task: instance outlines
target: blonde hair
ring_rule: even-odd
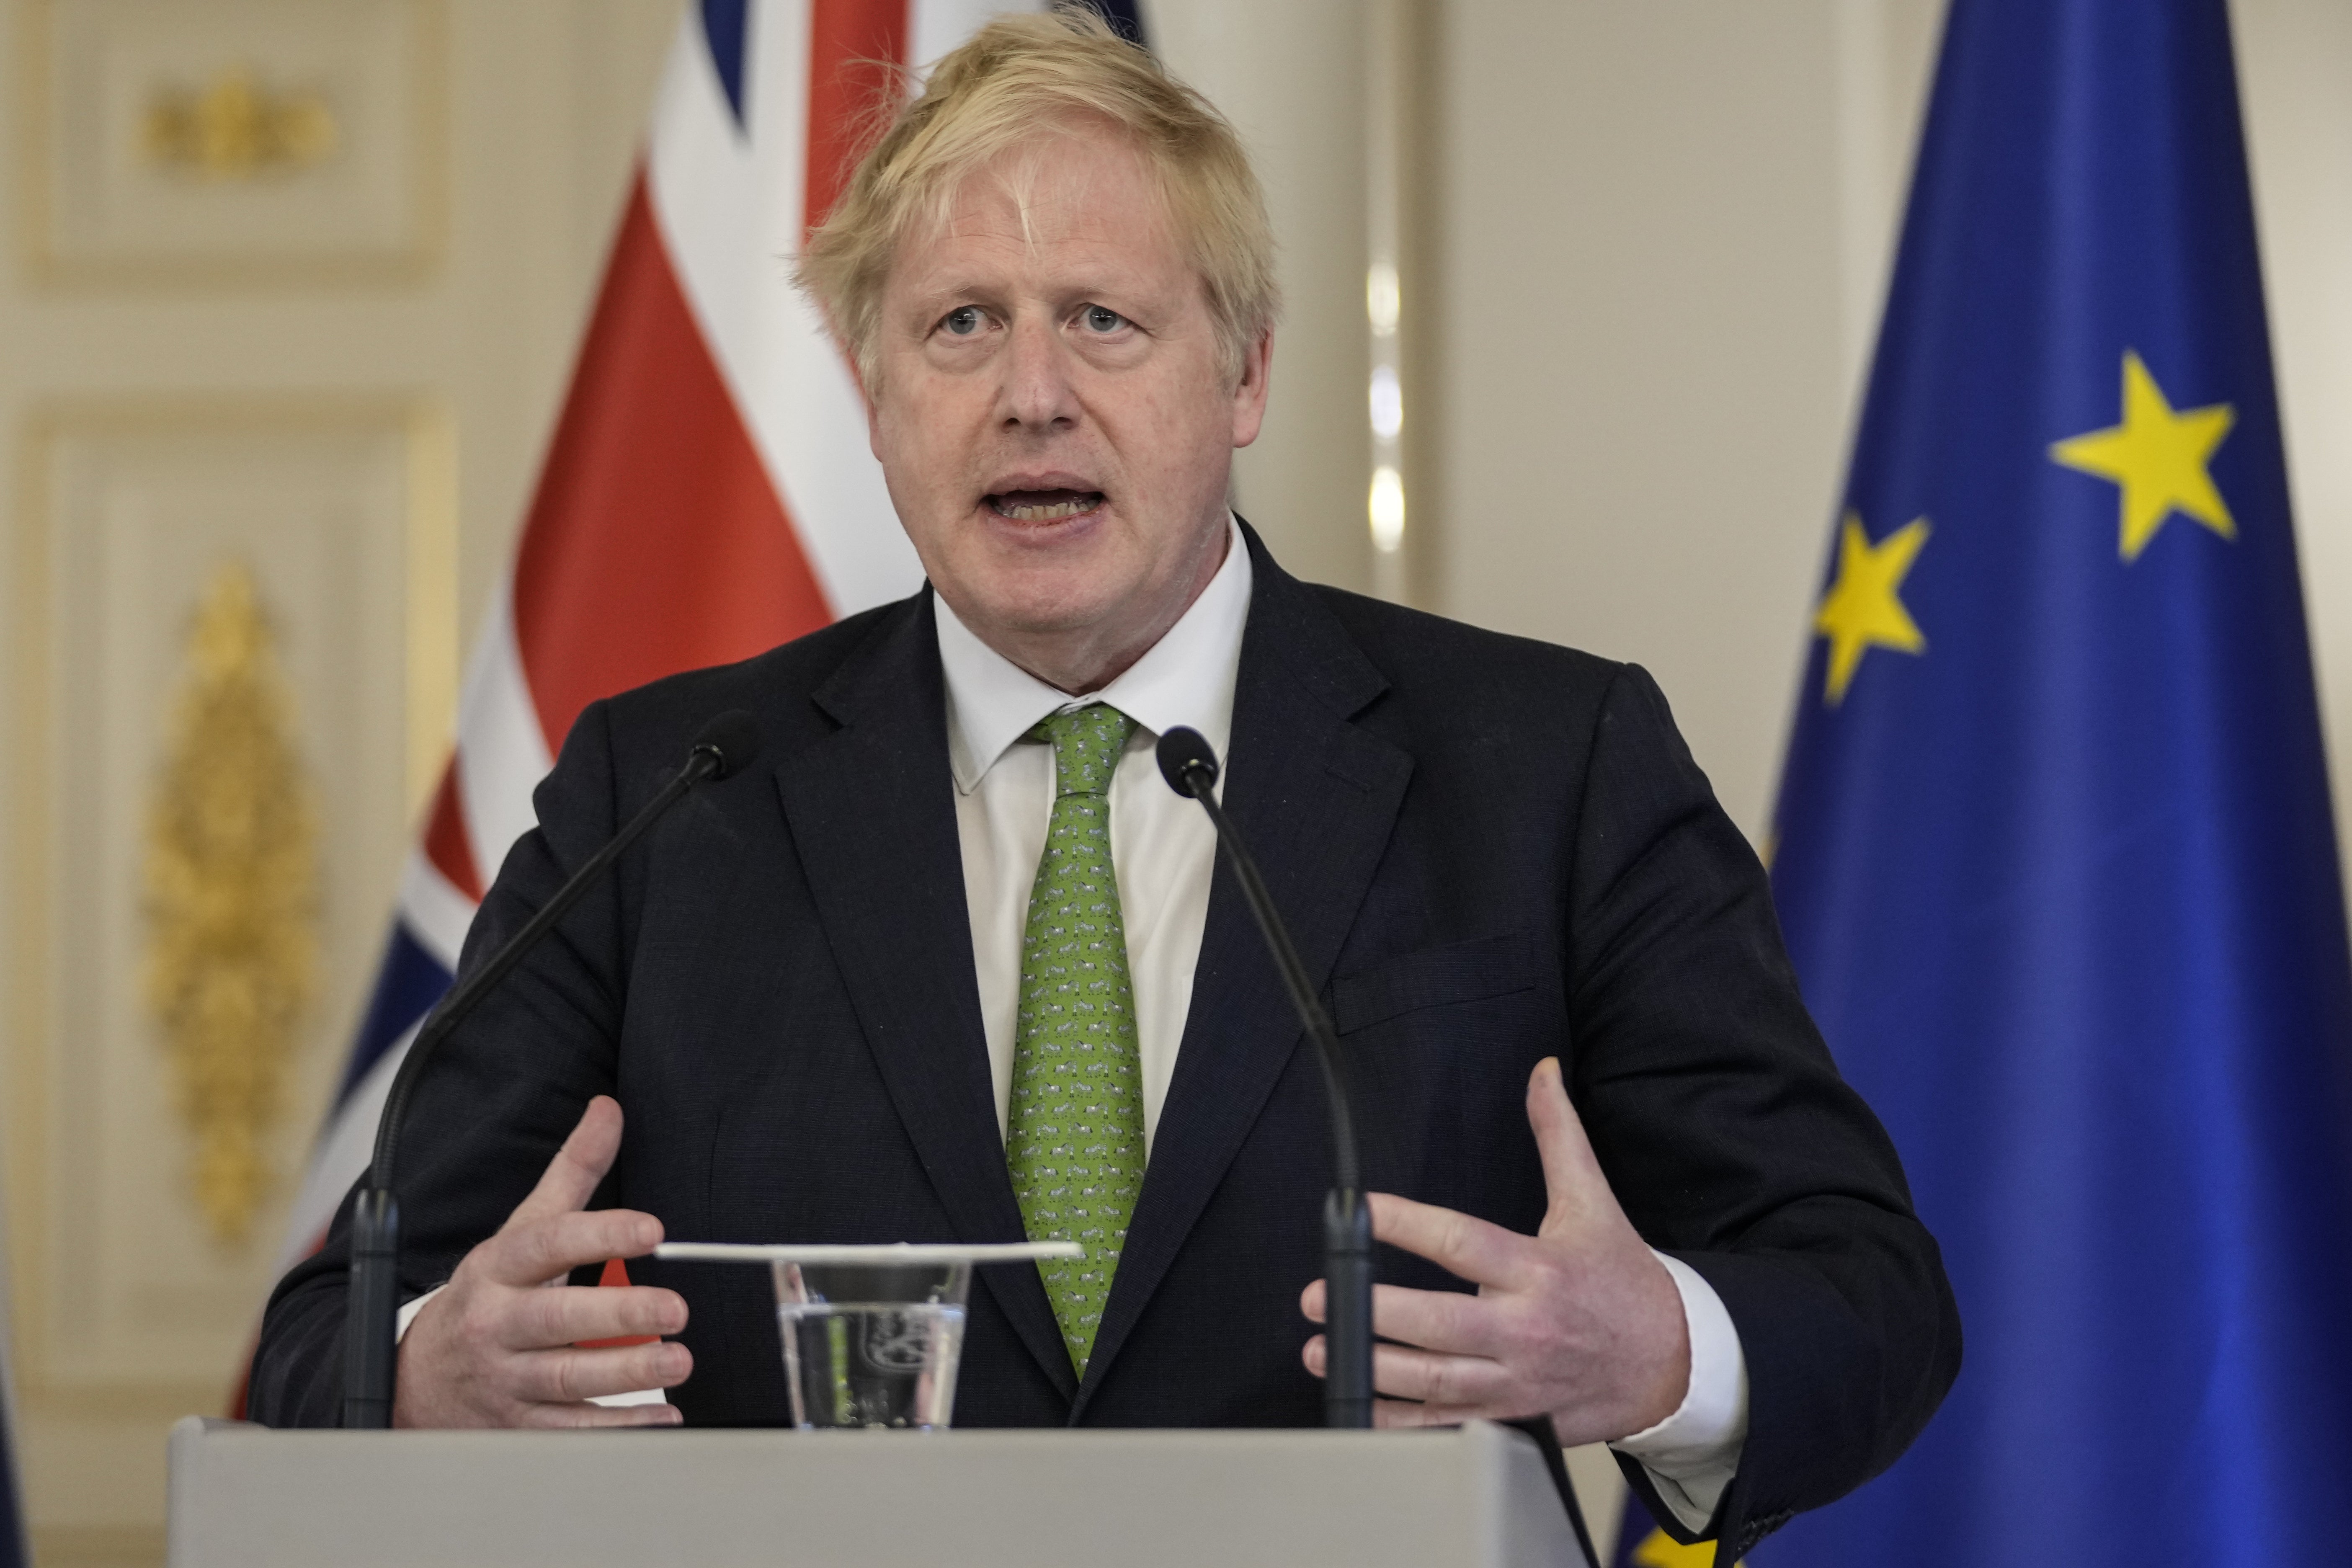
[[[1248,346],[1272,326],[1278,310],[1272,236],[1259,184],[1234,128],[1202,95],[1172,79],[1146,50],[1122,37],[1089,6],[1065,4],[1046,15],[998,16],[937,64],[924,90],[901,108],[862,158],[831,213],[810,237],[794,267],[795,281],[816,301],[853,354],[868,391],[875,389],[881,297],[898,247],[920,221],[943,221],[963,180],[991,159],[1043,135],[1081,133],[1084,121],[1110,121],[1157,172],[1171,217],[1204,289],[1230,377],[1238,377]]]

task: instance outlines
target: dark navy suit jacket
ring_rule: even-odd
[[[1342,1035],[1369,1184],[1533,1232],[1547,1195],[1522,1098],[1533,1065],[1558,1053],[1600,1161],[1640,1234],[1707,1278],[1738,1325],[1750,1375],[1750,1432],[1715,1527],[1740,1550],[1794,1510],[1825,1503],[1888,1465],[1927,1420],[1958,1365],[1958,1324],[1934,1242],[1914,1216],[1897,1158],[1874,1117],[1839,1078],[1797,994],[1759,864],[1685,751],[1657,688],[1642,670],[1294,581],[1249,534],[1255,576],[1235,699],[1224,803],[1253,845]],[[682,675],[592,706],[575,725],[467,940],[469,963],[513,930],[661,784],[710,715],[740,707],[759,717],[767,748],[748,773],[701,789],[638,846],[452,1038],[416,1098],[400,1158],[404,1294],[439,1282],[529,1190],[592,1094],[616,1094],[628,1116],[624,1149],[598,1202],[654,1212],[673,1238],[745,1241],[1009,1240],[1024,1236],[994,1112],[961,879],[939,656],[927,590],[735,666]],[[1219,865],[1187,1025],[1138,1206],[1085,1378],[1076,1377],[1034,1268],[987,1269],[974,1293],[956,1415],[959,1425],[1318,1425],[1320,1385],[1301,1368],[1300,1289],[1318,1274],[1326,1114],[1315,1063],[1227,868]],[[695,1374],[672,1395],[689,1424],[772,1424],[789,1419],[769,1280],[752,1268],[638,1263],[632,1274],[688,1297]],[[340,1220],[325,1250],[282,1282],[267,1314],[250,1407],[271,1424],[331,1424],[339,1394],[345,1236]],[[1381,1278],[1420,1287],[1459,1286],[1431,1264],[1386,1250]]]

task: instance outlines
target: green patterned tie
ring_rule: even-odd
[[[1046,844],[1031,893],[1024,934],[1007,1140],[1013,1184],[1030,1239],[1075,1239],[1087,1248],[1084,1259],[1039,1264],[1074,1363],[1084,1372],[1146,1167],[1139,1058],[1124,929],[1111,854],[1108,790],[1135,721],[1106,704],[1049,716],[1030,735],[1055,747],[1057,785]]]

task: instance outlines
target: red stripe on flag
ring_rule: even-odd
[[[515,630],[527,680],[551,751],[558,751],[574,719],[588,702],[681,670],[739,660],[824,626],[834,617],[682,293],[649,205],[642,172],[635,185],[520,548],[514,586]]]
[[[908,0],[813,0],[804,211],[805,226],[813,231],[828,215],[868,141],[879,132],[898,99],[897,68],[906,59],[908,28]]]
[[[478,905],[483,894],[480,880],[474,864],[457,789],[457,762],[454,755],[445,768],[428,815],[424,836],[425,857],[447,881]]]

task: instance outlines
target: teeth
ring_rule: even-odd
[[[1100,502],[1100,496],[1091,496],[1046,505],[1016,505],[999,500],[992,503],[1000,515],[1014,521],[1055,521],[1076,516],[1094,510]]]

